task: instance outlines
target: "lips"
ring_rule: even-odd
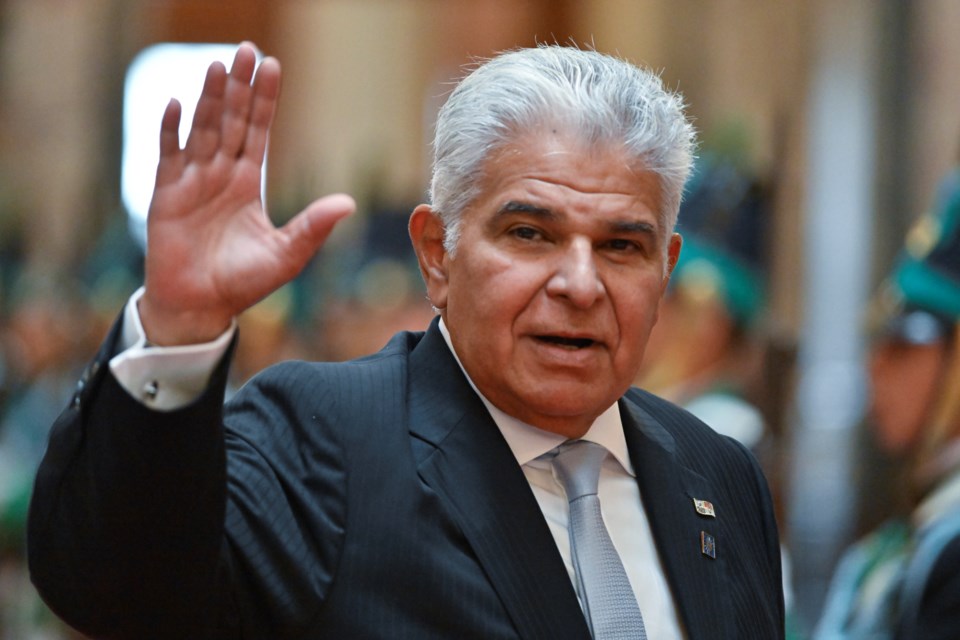
[[[596,344],[595,340],[588,338],[568,337],[549,335],[541,335],[536,337],[540,341],[572,350],[588,348]]]

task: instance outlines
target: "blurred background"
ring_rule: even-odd
[[[865,434],[864,311],[912,223],[931,206],[936,183],[957,160],[960,131],[960,3],[945,0],[271,0],[0,0],[0,639],[78,638],[58,625],[33,592],[23,566],[23,527],[32,475],[44,448],[47,429],[73,390],[74,380],[141,277],[143,211],[125,182],[138,155],[153,155],[160,118],[140,98],[153,92],[166,104],[168,77],[155,70],[137,76],[148,53],[170,52],[173,79],[192,75],[183,51],[219,55],[213,49],[157,49],[156,44],[229,44],[250,39],[284,64],[283,95],[271,141],[265,194],[272,216],[279,224],[317,196],[339,190],[356,196],[361,213],[342,226],[300,278],[244,315],[234,384],[281,357],[344,359],[376,349],[397,329],[422,329],[432,315],[408,247],[405,217],[425,197],[433,116],[466,64],[504,49],[544,42],[572,43],[625,57],[660,72],[667,85],[683,93],[703,139],[704,158],[719,160],[697,174],[712,177],[711,166],[734,167],[735,176],[717,180],[740,189],[723,229],[705,229],[709,215],[681,214],[681,231],[712,233],[726,242],[747,244],[763,296],[750,299],[750,321],[737,329],[751,347],[728,366],[759,415],[763,430],[754,447],[772,482],[792,569],[788,584],[798,637],[816,621],[837,556],[853,539],[899,508],[893,466]],[[679,372],[655,364],[680,361],[674,336],[658,336],[643,383],[657,389],[677,388]],[[697,344],[692,328],[677,343]]]

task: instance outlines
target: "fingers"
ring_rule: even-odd
[[[166,107],[161,121],[160,136],[160,153],[156,181],[157,186],[161,186],[176,179],[180,171],[179,124],[182,110],[179,102],[172,98]]]
[[[160,158],[168,157],[179,151],[179,123],[182,109],[178,100],[172,98],[165,109],[161,122],[160,141]]]
[[[269,131],[276,109],[280,88],[280,65],[276,59],[268,57],[263,60],[254,80],[253,89],[253,97],[246,138],[243,144],[243,155],[255,163],[261,165],[265,154]]]
[[[256,64],[256,50],[248,43],[243,43],[237,50],[227,81],[224,99],[224,111],[221,126],[221,150],[229,157],[236,157],[240,153],[247,134],[252,97],[254,92],[251,82]]]
[[[304,263],[314,254],[327,238],[337,223],[354,212],[357,207],[352,197],[344,194],[333,194],[315,201],[286,224],[280,230],[288,239],[291,253],[295,254],[299,261]]]
[[[185,148],[189,160],[203,162],[211,159],[219,152],[230,158],[237,158],[245,149],[248,139],[254,144],[253,159],[262,160],[263,151],[257,148],[265,148],[267,131],[271,121],[279,91],[279,63],[270,58],[265,70],[257,71],[255,81],[254,74],[257,64],[257,53],[252,44],[244,42],[238,49],[228,73],[221,62],[213,62],[208,69],[200,99],[197,104],[190,133]],[[256,125],[252,125],[251,111],[257,112]],[[251,136],[250,127],[255,126],[258,130]]]
[[[225,88],[227,83],[226,70],[222,63],[217,61],[211,64],[208,68],[201,94],[196,106],[189,136],[185,147],[188,157],[201,161],[208,160],[214,155],[219,147]]]

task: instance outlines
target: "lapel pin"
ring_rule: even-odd
[[[701,552],[702,554],[712,559],[716,559],[716,542],[714,536],[702,530],[700,534]]]
[[[694,498],[693,500],[697,513],[704,516],[712,517],[716,517],[714,507],[711,502]]]

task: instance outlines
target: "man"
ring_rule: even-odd
[[[316,201],[280,230],[271,225],[260,203],[260,166],[279,84],[279,63],[267,57],[254,75],[254,49],[243,45],[229,71],[211,65],[186,146],[177,143],[178,106],[173,102],[164,114],[156,189],[150,211],[145,283],[90,368],[72,404],[55,425],[35,490],[29,531],[32,578],[52,608],[77,627],[100,638],[572,638],[614,637],[689,638],[773,638],[782,636],[783,616],[777,533],[765,481],[748,452],[678,409],[631,386],[681,241],[672,233],[694,137],[679,102],[653,75],[599,53],[550,46],[507,53],[474,70],[453,92],[438,118],[431,203],[415,208],[408,227],[431,301],[440,313],[425,333],[400,333],[378,354],[344,364],[288,363],[266,370],[221,406],[233,317],[296,274],[354,203],[341,194]],[[616,592],[614,613],[598,621],[595,589],[576,588],[594,568],[569,541],[567,505],[552,462],[567,439],[603,444],[598,494],[628,593]],[[611,637],[602,630],[629,608],[632,621]]]

